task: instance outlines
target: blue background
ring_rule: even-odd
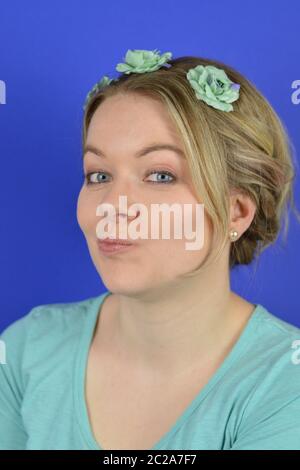
[[[95,1],[30,1],[1,0],[0,54],[0,79],[6,82],[6,104],[0,106],[0,154],[1,158],[0,281],[0,331],[14,320],[26,314],[33,307],[40,304],[75,301],[99,294],[106,290],[91,260],[84,237],[77,223],[76,214],[77,197],[83,180],[81,157],[82,104],[88,91],[103,74],[114,75],[115,65],[123,59],[127,49],[158,49],[162,52],[171,51],[174,57],[185,55],[201,55],[226,62],[247,76],[269,100],[287,127],[299,160],[300,138],[300,105],[292,103],[292,81],[300,79],[300,62],[299,29],[300,1],[200,1],[126,1],[105,2]],[[261,303],[273,313],[300,327],[299,298],[300,227],[292,214],[286,246],[278,242],[263,253],[257,266],[242,267],[232,274],[232,289],[253,303]],[[299,172],[295,187],[296,204],[300,206]]]

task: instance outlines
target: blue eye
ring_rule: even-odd
[[[172,179],[171,181],[164,178],[162,180],[158,181],[149,181],[152,183],[157,184],[161,183],[164,184],[168,184],[173,183],[176,179],[176,178],[171,172],[164,170],[159,171],[157,170],[153,170],[146,176],[149,176],[153,174],[166,175],[169,177],[173,178]]]
[[[87,185],[91,184],[95,184],[102,183],[101,179],[97,177],[99,176],[97,175],[102,175],[106,173],[104,172],[91,172],[86,175],[85,178]],[[94,175],[96,175],[96,177],[95,179]],[[94,181],[92,179],[93,176]],[[105,180],[104,183],[106,182]]]
[[[161,180],[155,181],[148,181],[151,183],[158,184],[162,183],[163,184],[170,184],[175,182],[176,178],[171,172],[164,170],[158,171],[160,170],[153,170],[146,176],[149,176],[153,174],[166,175],[167,175],[167,178],[165,177]],[[108,182],[101,178],[102,176],[108,174],[105,172],[90,172],[92,173],[88,173],[85,177],[86,183],[87,185],[96,184],[102,184]],[[166,179],[171,177],[171,180],[169,179],[170,180]]]

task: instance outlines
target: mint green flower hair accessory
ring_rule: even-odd
[[[236,101],[239,97],[239,93],[240,85],[231,81],[228,77],[224,70],[211,65],[204,66],[199,65],[188,70],[186,74],[187,79],[194,90],[197,98],[205,102],[216,109],[228,112],[233,110],[232,102]],[[116,67],[116,71],[126,74],[151,72],[157,70],[165,64],[172,65],[167,63],[172,57],[172,52],[167,52],[161,55],[159,49],[149,50],[132,50],[128,49],[124,59],[125,63],[118,63]],[[85,109],[90,99],[101,90],[107,86],[113,81],[117,81],[118,79],[111,79],[106,75],[98,82],[97,82],[88,94],[83,108]]]
[[[186,76],[192,87],[195,90],[197,98],[204,101],[209,105],[217,109],[228,112],[232,111],[234,107],[230,104],[239,98],[239,93],[240,85],[231,81],[228,77],[224,70],[211,65],[204,66],[198,65],[187,72]]]
[[[129,48],[124,59],[126,63],[118,63],[116,67],[116,71],[122,72],[126,74],[133,73],[138,73],[151,72],[157,70],[169,60],[173,57],[171,52],[167,52],[163,54],[160,54],[160,50],[156,49],[152,51],[150,50],[130,50]]]
[[[113,80],[112,78],[111,80],[108,76],[104,75],[93,87],[87,95],[86,98],[83,108],[84,109],[85,109],[90,99],[101,90],[103,89],[110,84]]]

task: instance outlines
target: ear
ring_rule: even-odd
[[[256,209],[256,205],[252,199],[245,193],[235,188],[230,190],[230,229],[233,229],[237,231],[240,237],[249,227],[255,215]]]

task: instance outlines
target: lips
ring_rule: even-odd
[[[103,240],[98,239],[98,246],[101,252],[106,255],[111,255],[119,253],[127,252],[129,250],[133,250],[136,245],[126,240],[118,239],[111,239],[105,238],[107,239],[101,239]]]
[[[116,239],[107,238],[103,239],[98,239],[98,243],[102,244],[113,245],[132,245],[133,243],[129,241],[122,239]]]

